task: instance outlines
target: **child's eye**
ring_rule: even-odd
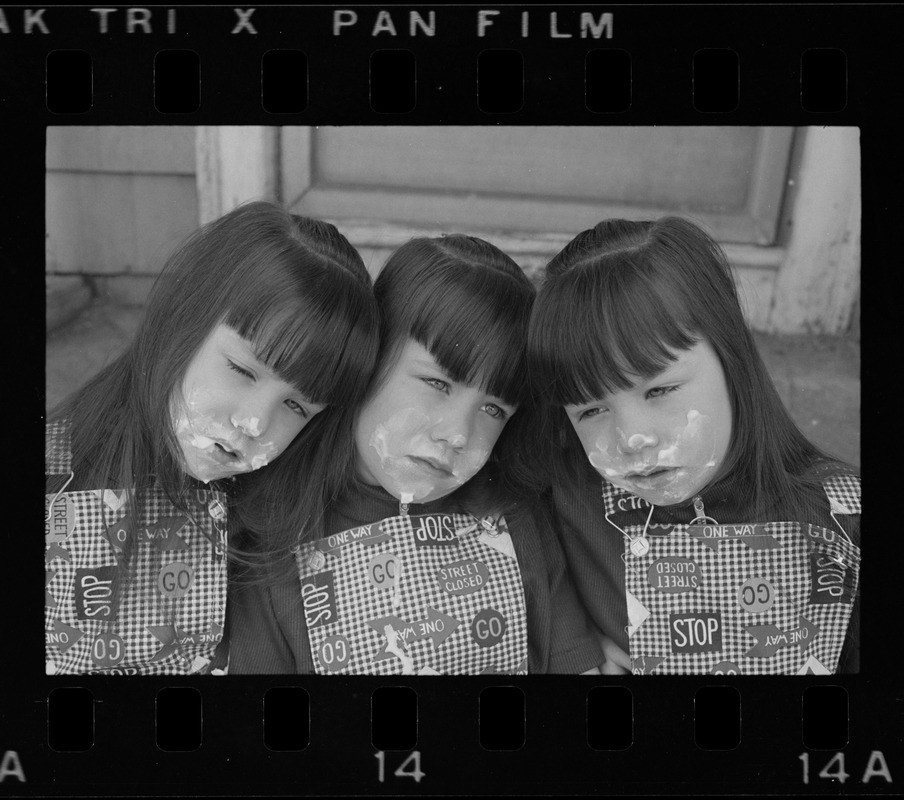
[[[672,385],[670,386],[658,387],[648,390],[645,396],[649,399],[657,397],[660,397],[673,392],[679,389],[680,385]]]
[[[591,418],[598,415],[603,413],[607,410],[602,407],[595,407],[586,409],[580,413],[578,417],[578,421],[584,420],[586,418]]]
[[[483,410],[494,419],[503,420],[507,419],[509,415],[503,408],[494,403],[488,403],[483,406]]]
[[[433,378],[422,378],[423,381],[433,388],[448,394],[451,385],[444,380]]]
[[[230,369],[249,379],[254,379],[254,375],[247,370],[239,366],[227,358],[227,364]]]
[[[289,399],[285,401],[287,406],[295,413],[301,415],[305,420],[309,419],[310,415],[306,409],[300,404],[296,400]]]

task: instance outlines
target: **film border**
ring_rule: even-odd
[[[9,653],[4,675],[0,752],[15,752],[26,783],[7,775],[0,791],[11,796],[254,793],[275,794],[441,793],[494,794],[747,793],[753,784],[767,793],[836,793],[837,781],[817,776],[834,753],[810,753],[810,783],[802,783],[799,697],[808,686],[841,685],[849,691],[850,725],[845,793],[889,793],[896,787],[877,776],[863,783],[874,752],[883,752],[890,774],[901,781],[902,725],[900,666],[893,648],[885,646],[895,606],[895,568],[901,561],[901,541],[892,531],[882,543],[882,565],[867,560],[862,673],[855,676],[723,680],[742,694],[742,745],[730,753],[697,751],[693,743],[693,694],[712,679],[494,678],[402,679],[142,679],[132,682],[85,676],[77,680],[43,675],[35,619],[17,609],[37,607],[36,587],[13,566],[31,561],[27,537],[8,536],[10,574],[2,584]],[[902,98],[892,76],[903,73],[895,32],[903,14],[897,6],[605,6],[615,17],[614,35],[604,46],[629,50],[633,66],[632,108],[620,115],[588,112],[576,82],[587,50],[601,43],[539,34],[539,22],[521,39],[518,14],[525,8],[545,22],[558,12],[558,33],[570,30],[566,13],[599,12],[600,6],[433,6],[413,7],[437,13],[435,37],[395,37],[391,46],[412,50],[421,68],[417,110],[392,124],[726,124],[853,125],[861,128],[863,153],[863,262],[891,263],[890,237],[901,203],[894,176],[901,173],[893,110]],[[47,125],[166,124],[382,124],[390,120],[368,108],[366,87],[367,57],[386,42],[373,32],[379,10],[404,11],[410,7],[349,5],[363,23],[331,39],[333,7],[259,7],[252,16],[257,33],[232,32],[242,18],[233,7],[179,8],[177,32],[166,34],[166,23],[147,34],[126,31],[123,14],[111,14],[104,35],[89,7],[33,7],[29,30],[24,6],[3,6],[7,27],[0,34],[0,104],[9,179],[3,238],[8,280],[27,300],[6,310],[7,340],[28,354],[41,352],[40,317],[42,286],[32,265],[43,262],[44,132]],[[418,690],[423,779],[377,782],[377,760],[369,737],[368,698],[375,687],[407,684]],[[309,106],[300,114],[271,115],[260,109],[257,67],[264,50],[289,46],[306,50],[311,63],[330,64],[312,85]],[[717,45],[737,50],[745,76],[750,58],[756,78],[743,81],[739,109],[727,114],[703,115],[691,107],[687,63],[696,49]],[[462,714],[484,686],[517,685],[524,690],[528,712],[526,745],[513,753],[484,752],[477,742],[476,714]],[[303,686],[311,695],[312,743],[301,753],[269,753],[257,735],[263,689],[285,685]],[[154,747],[153,704],[157,690],[170,685],[195,686],[203,691],[205,744],[194,753],[160,753]],[[193,114],[165,115],[155,111],[151,94],[153,53],[174,44],[198,52],[202,65],[201,108]],[[96,745],[84,754],[54,753],[46,745],[46,696],[53,688],[86,685],[95,695]],[[623,752],[591,751],[582,724],[586,692],[598,685],[628,685],[634,697],[634,746]],[[525,106],[513,114],[487,115],[474,102],[476,54],[487,48],[516,48],[525,57]],[[848,103],[842,112],[809,114],[799,103],[799,55],[805,47],[837,47],[848,55]],[[53,49],[84,49],[94,58],[94,99],[91,111],[70,117],[45,110],[44,64]],[[11,414],[26,396],[28,425],[14,426],[13,451],[24,475],[38,475],[41,373],[16,357],[28,379],[13,392]],[[448,74],[450,64],[457,68],[443,91],[430,89],[432,73]],[[501,11],[478,37],[478,11]],[[30,502],[22,500],[13,516],[25,532]],[[397,754],[387,754],[387,773],[402,763]],[[880,310],[868,327],[890,316],[873,293]],[[871,410],[866,424],[880,421]]]

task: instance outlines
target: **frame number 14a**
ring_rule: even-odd
[[[893,779],[882,751],[874,750],[870,754],[860,782],[867,785],[873,778],[882,779],[891,784]],[[846,770],[844,752],[836,752],[827,762],[817,774],[819,778],[843,784],[851,776]],[[804,784],[810,784],[810,756],[809,752],[803,752],[798,757],[802,764]]]

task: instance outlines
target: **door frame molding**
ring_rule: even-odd
[[[196,126],[196,179],[198,202],[199,224],[204,224],[228,212],[243,202],[256,199],[279,201],[281,197],[278,168],[280,128],[268,126]]]
[[[748,302],[750,323],[757,329],[777,333],[844,334],[856,318],[860,287],[861,196],[860,183],[860,129],[851,127],[798,128],[799,158],[787,180],[785,201],[788,209],[779,246],[734,245],[726,248],[733,263],[738,267],[742,284],[756,285],[756,300]],[[248,199],[265,198],[291,205],[312,187],[311,129],[295,127],[237,126],[198,126],[196,140],[199,222],[208,222]],[[364,245],[378,241],[390,246],[409,233],[398,226],[371,220],[354,222],[353,244]],[[520,236],[520,252],[546,255],[552,243],[548,234]],[[308,158],[288,164],[284,152],[308,152]]]

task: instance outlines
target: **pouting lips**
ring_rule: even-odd
[[[453,477],[453,473],[450,467],[443,462],[433,459],[416,456],[408,456],[412,461],[436,473],[445,477]]]
[[[648,478],[663,474],[676,468],[672,467],[664,467],[656,467],[647,471],[636,471],[625,474],[625,477],[629,479]]]
[[[221,451],[228,456],[232,458],[238,459],[239,455],[235,452],[226,448],[225,446],[218,442],[215,442],[215,447]]]

